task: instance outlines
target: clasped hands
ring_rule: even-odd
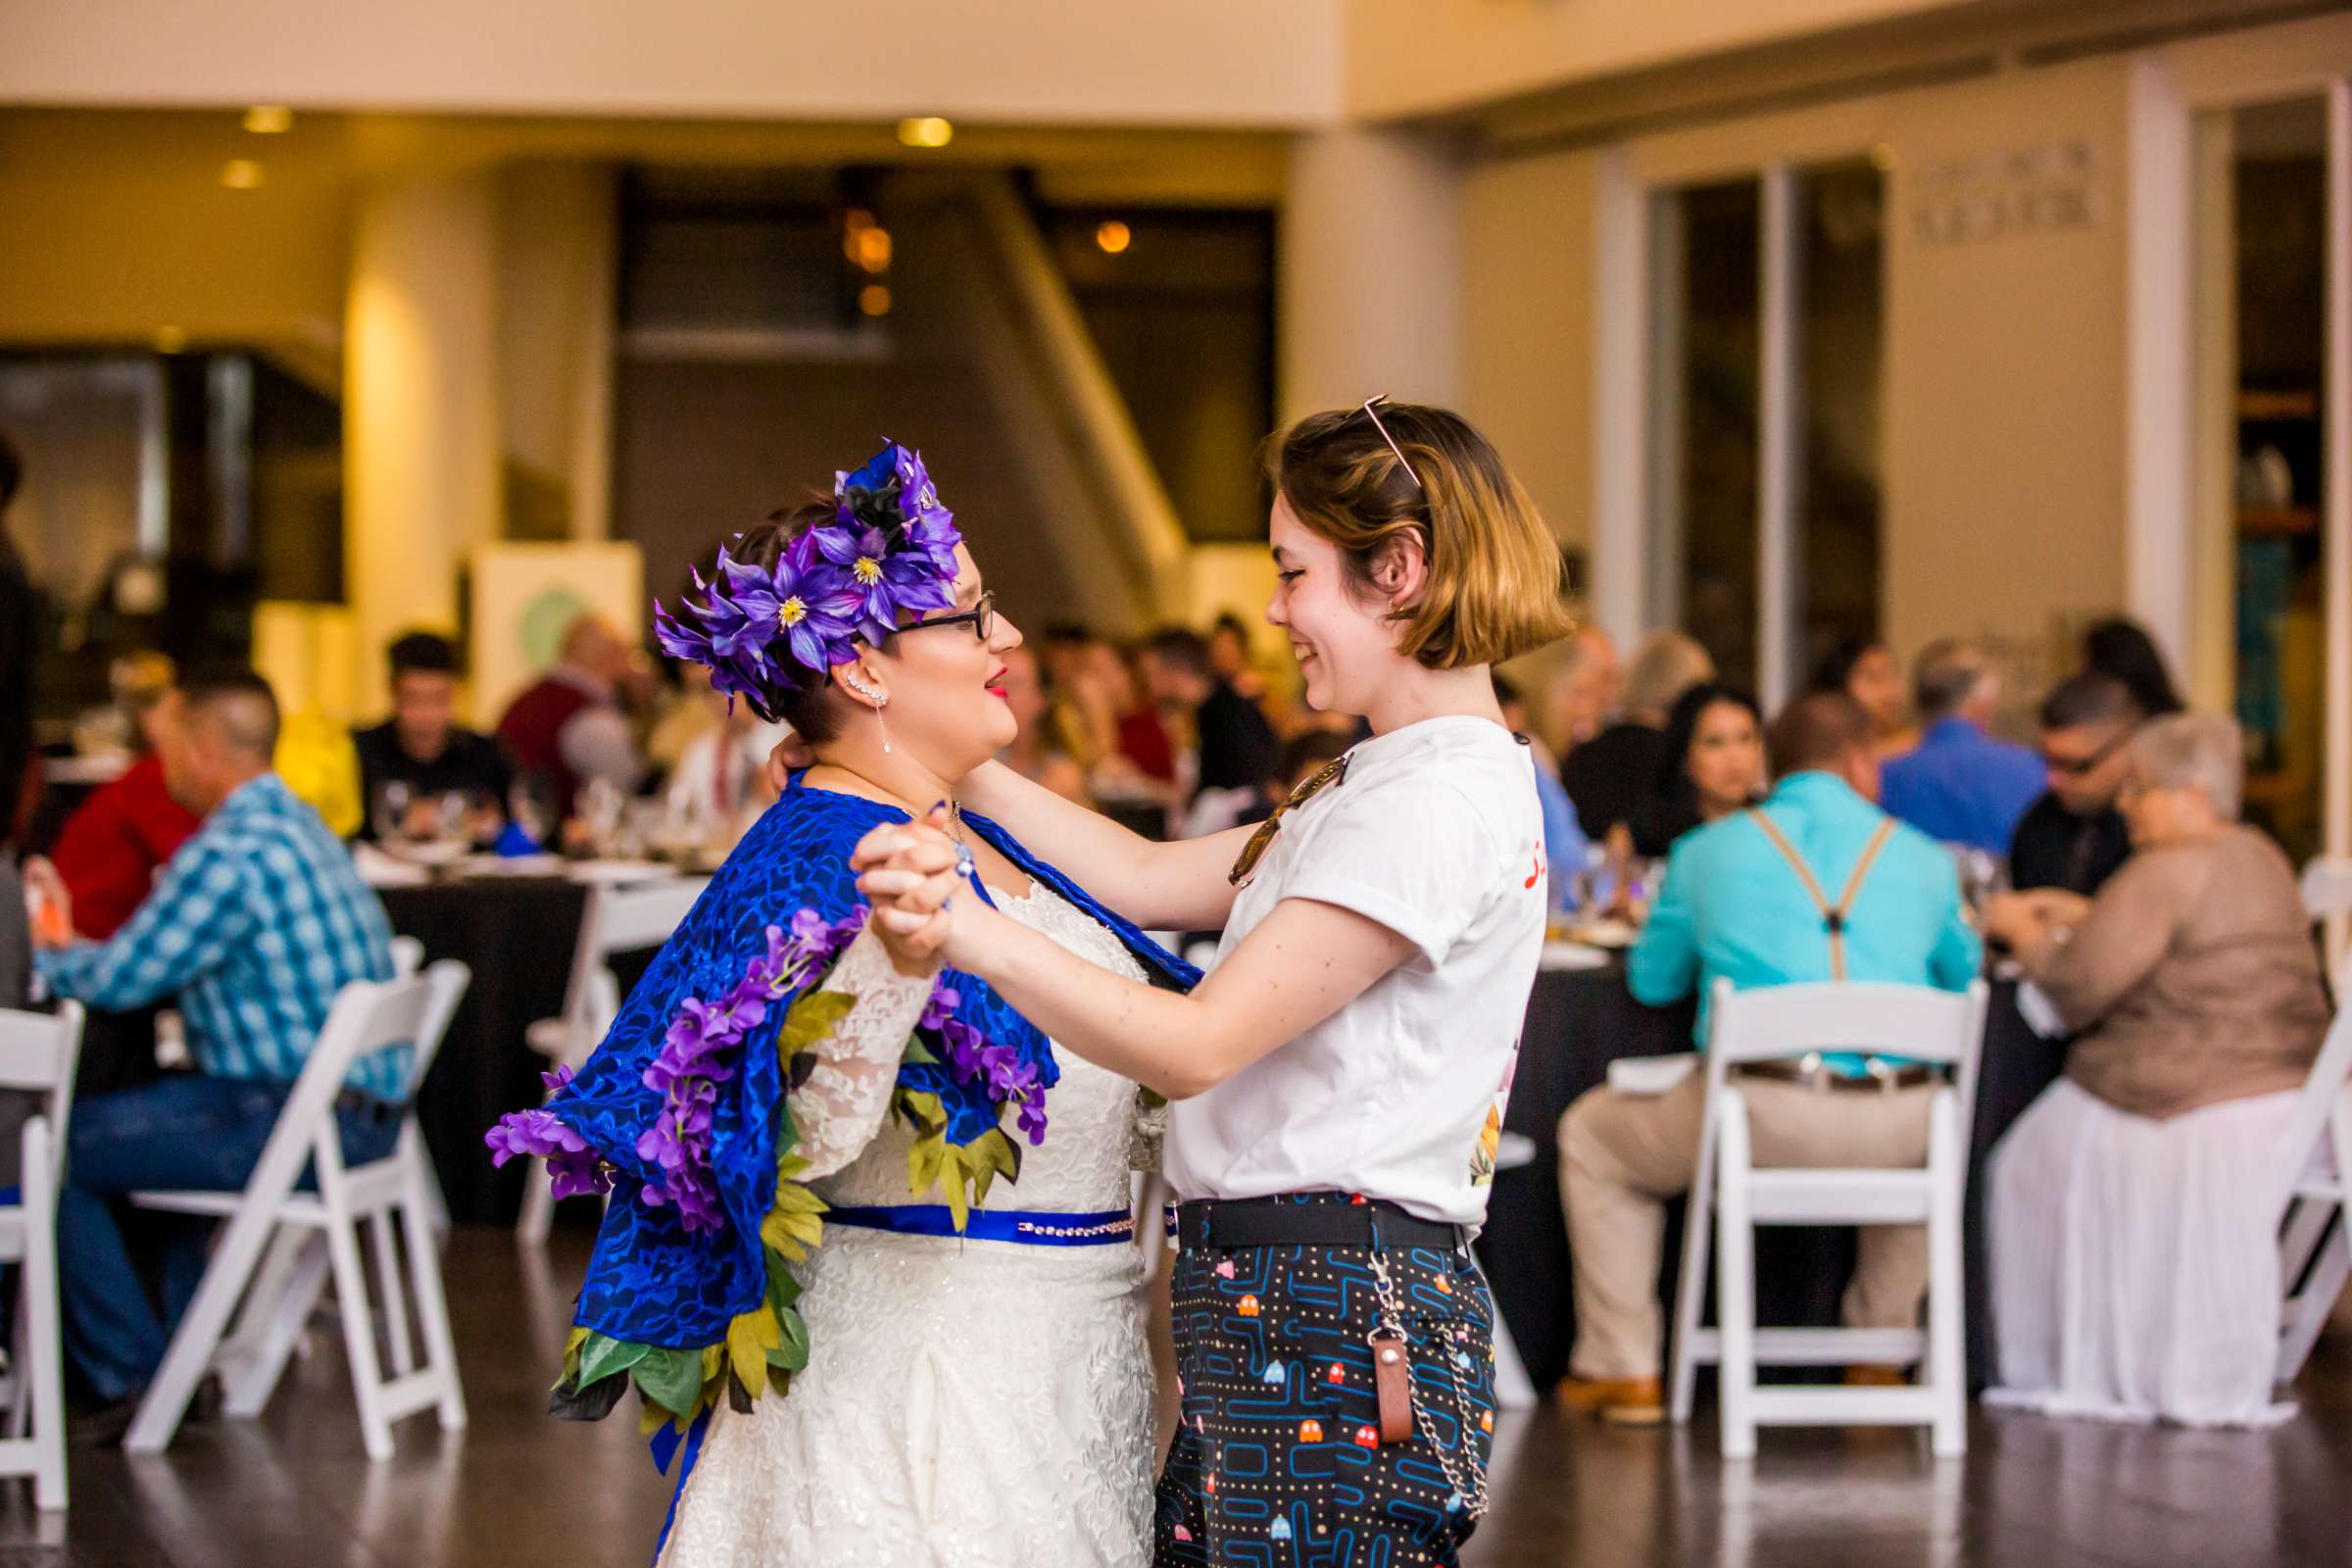
[[[945,964],[963,968],[956,954],[966,949],[988,912],[969,880],[969,855],[950,834],[952,816],[944,802],[918,821],[881,824],[868,832],[853,850],[850,864],[873,912],[868,924],[902,973],[925,974]]]

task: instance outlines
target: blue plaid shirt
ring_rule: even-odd
[[[350,981],[391,979],[390,928],[379,900],[359,878],[346,848],[275,774],[264,774],[232,791],[166,865],[150,895],[113,939],[39,953],[37,965],[53,992],[102,1010],[126,1010],[176,998],[195,1061],[210,1076],[290,1084],[296,1079],[339,990]],[[406,1098],[409,1047],[378,1052],[354,1066],[348,1085],[393,1102]]]

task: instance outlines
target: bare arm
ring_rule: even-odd
[[[852,862],[862,871],[859,887],[876,906],[872,927],[904,964],[937,958],[987,981],[1039,1029],[1084,1057],[1173,1098],[1188,1098],[1213,1087],[1338,1011],[1413,954],[1411,941],[1367,916],[1307,899],[1284,900],[1190,996],[1155,989],[1102,969],[970,898],[949,899],[962,885],[955,874],[953,846],[929,830],[878,829],[860,845]]]
[[[1048,859],[1101,902],[1140,926],[1156,929],[1210,930],[1223,926],[1230,913],[1236,890],[1226,879],[1253,829],[1245,826],[1200,839],[1168,843],[1154,842],[1024,777],[1007,766],[992,761],[966,775],[957,789],[961,804],[1003,824],[1025,845]]]

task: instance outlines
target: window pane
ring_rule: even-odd
[[[2230,277],[2218,280],[2233,319],[2222,336],[2235,360],[2225,416],[2231,437],[2222,448],[2235,473],[2220,477],[2229,502],[2235,569],[2233,700],[2246,742],[2246,813],[2298,859],[2319,852],[2323,837],[2326,606],[2321,516],[2324,449],[2321,394],[2325,330],[2327,124],[2324,104],[2317,98],[2242,108],[2218,116],[2206,133],[2227,137]]]
[[[1801,432],[1798,456],[1801,574],[1798,677],[1803,678],[1840,641],[1875,638],[1879,630],[1881,494],[1880,401],[1883,349],[1884,174],[1866,159],[1806,170],[1801,179],[1802,313],[1798,326]]]
[[[1723,679],[1752,688],[1756,678],[1758,557],[1757,528],[1760,185],[1747,181],[1669,192],[1656,199],[1653,297],[1657,302],[1654,341],[1659,401],[1653,412],[1653,579],[1663,591],[1652,611],[1700,641],[1713,657]]]

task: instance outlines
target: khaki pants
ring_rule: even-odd
[[[1559,1123],[1560,1178],[1572,1256],[1578,1331],[1570,1370],[1595,1381],[1648,1378],[1661,1375],[1662,1310],[1656,1287],[1662,1260],[1665,1200],[1688,1191],[1695,1176],[1707,1076],[1703,1064],[1665,1096],[1634,1096],[1599,1087],[1577,1099]],[[1748,1104],[1755,1161],[1762,1166],[1900,1168],[1926,1164],[1934,1082],[1886,1094],[1828,1091],[1751,1077],[1739,1081]],[[1862,1227],[1857,1270],[1842,1299],[1842,1319],[1848,1327],[1915,1327],[1930,1267],[1924,1226]]]

